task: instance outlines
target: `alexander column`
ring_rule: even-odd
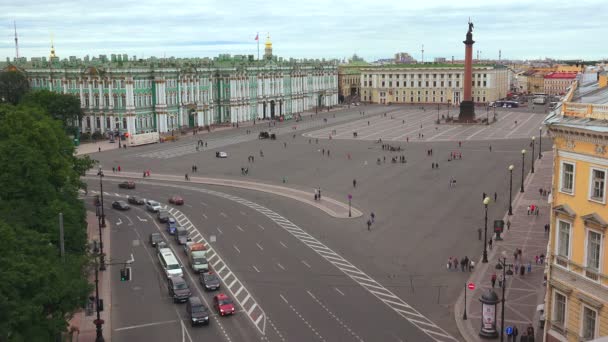
[[[475,42],[472,38],[472,32],[474,27],[473,23],[469,21],[469,29],[466,35],[466,40],[462,42],[465,44],[465,61],[464,82],[463,86],[464,92],[463,100],[460,104],[460,108],[459,121],[463,122],[474,121],[475,119],[474,103],[472,99],[472,67],[473,45]]]

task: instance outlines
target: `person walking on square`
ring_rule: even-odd
[[[538,216],[539,214],[539,208],[537,205],[535,208],[535,215]]]
[[[527,215],[530,215],[531,207],[529,204],[527,207]]]
[[[447,269],[450,270],[451,270],[452,264],[452,259],[451,255],[448,259],[447,265]]]
[[[356,179],[353,179],[353,187],[356,188],[357,183]]]
[[[531,261],[529,261],[527,265],[527,272],[530,273],[532,272],[532,268]]]
[[[475,262],[472,260],[470,260],[469,265],[469,272],[472,272],[473,271],[475,266]]]
[[[520,276],[524,276],[525,272],[525,265],[524,267],[523,262],[520,267]]]
[[[488,242],[489,248],[491,250],[492,250],[493,242],[491,241],[493,241],[491,237]]]
[[[497,200],[497,192],[495,192],[494,195],[494,202],[498,201]]]
[[[459,261],[458,260],[455,256],[453,259],[453,265],[455,270],[457,271]]]
[[[371,227],[372,223],[371,219],[368,219],[367,224],[368,231],[371,231]]]
[[[376,222],[375,221],[375,215],[372,211],[370,215],[372,223]]]
[[[121,173],[121,167],[119,164],[117,169],[119,173],[120,171]]]
[[[494,272],[494,274],[492,274],[491,279],[491,283],[493,289],[495,287],[496,279],[497,281],[497,276]]]

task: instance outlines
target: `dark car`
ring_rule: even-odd
[[[130,189],[135,189],[135,183],[131,181],[126,181],[118,184],[119,188]]]
[[[185,245],[190,239],[188,236],[188,232],[186,228],[184,227],[178,226],[175,231],[175,238],[179,245]]]
[[[172,217],[170,217],[166,222],[167,227],[167,231],[170,235],[174,235],[176,230],[177,226],[176,220]]]
[[[120,201],[115,201],[112,203],[112,207],[115,209],[120,210],[129,210],[130,208],[130,207],[125,201],[119,200]]]
[[[144,204],[144,200],[142,198],[135,196],[129,196],[128,198],[128,202],[132,204],[138,205],[142,205]]]
[[[192,326],[203,324],[204,325],[208,325],[210,321],[209,320],[210,312],[208,308],[203,304],[202,300],[198,297],[190,297],[187,302],[186,311],[189,319]]]
[[[162,209],[158,211],[157,217],[160,222],[164,223],[168,221],[170,217],[170,215],[168,211]]]
[[[184,203],[184,202],[183,198],[177,195],[175,195],[169,198],[169,203],[177,205],[183,205]]]
[[[263,132],[260,132],[258,138],[261,139],[268,139],[269,137],[269,133],[265,131],[261,131]]]
[[[161,234],[159,233],[151,233],[149,238],[150,242],[150,244],[154,247],[156,247],[159,243],[164,241]]]
[[[214,291],[219,289],[221,284],[220,281],[219,277],[214,273],[210,272],[205,272],[207,273],[201,273],[200,276],[200,282],[204,289],[208,291]]]
[[[170,296],[172,296],[174,302],[186,302],[191,295],[191,292],[189,287],[185,280],[181,277],[169,277],[168,280],[168,292]]]

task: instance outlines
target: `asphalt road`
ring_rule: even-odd
[[[201,194],[195,186],[190,189],[173,189],[169,187],[146,184],[138,184],[138,189],[130,192],[149,198],[163,199],[172,193],[178,193],[184,197],[187,204],[178,209],[188,216],[199,232],[208,237],[215,234],[217,240],[213,245],[247,289],[256,299],[270,321],[266,327],[266,339],[271,340],[369,341],[404,341],[414,337],[416,341],[433,341],[430,337],[407,321],[389,306],[382,302],[364,287],[358,284],[290,233],[260,213],[245,206],[240,206],[220,197]],[[240,309],[242,315],[246,314],[250,305]],[[106,180],[106,186],[113,188],[114,183]],[[130,220],[138,220],[144,216],[139,214]],[[227,333],[231,336],[231,330],[226,326]],[[415,317],[419,322],[424,318]],[[369,326],[370,319],[375,322]]]
[[[258,341],[259,337],[246,318],[238,313],[232,317],[220,317],[212,311],[210,326],[191,327],[187,317],[184,304],[174,304],[172,298],[168,295],[166,279],[157,259],[155,248],[148,243],[149,234],[153,232],[161,232],[179,257],[183,265],[186,265],[181,249],[175,244],[174,239],[166,234],[163,225],[141,207],[134,206],[128,211],[118,211],[111,209],[111,201],[118,199],[114,196],[105,196],[106,220],[112,222],[111,238],[112,242],[112,263],[120,263],[133,257],[135,261],[132,265],[132,280],[128,282],[120,282],[120,265],[109,266],[106,272],[111,272],[115,275],[111,279],[112,301],[113,341],[131,341],[136,340],[159,341],[193,341],[202,340],[225,341]],[[203,298],[209,308],[214,292],[204,292],[200,285],[197,276],[185,267],[186,280],[191,288],[193,295]],[[94,184],[90,184],[91,190],[95,190]]]
[[[406,150],[400,153],[383,151],[377,143],[348,140],[320,140],[318,144],[298,135],[284,134],[277,141],[257,140],[221,147],[230,154],[228,159],[214,158],[216,149],[165,160],[137,157],[143,151],[158,149],[160,145],[94,154],[106,168],[119,165],[126,170],[134,171],[150,168],[152,172],[176,174],[191,173],[191,164],[197,164],[201,175],[241,179],[240,167],[249,166],[249,180],[257,179],[277,184],[286,176],[288,186],[311,190],[319,185],[325,194],[346,201],[346,194],[353,194],[353,204],[365,212],[364,218],[348,220],[333,219],[313,208],[288,200],[250,191],[227,188],[216,188],[223,192],[239,196],[265,206],[282,215],[356,266],[453,336],[458,336],[452,312],[454,303],[468,274],[445,271],[445,263],[450,256],[479,258],[483,245],[477,238],[477,228],[483,228],[482,192],[498,194],[498,201],[489,205],[489,227],[494,219],[502,218],[508,206],[509,165],[514,163],[513,196],[518,191],[521,177],[521,148],[529,149],[529,139],[468,141],[459,148],[456,142],[420,142],[400,145]],[[299,275],[307,267],[302,261],[309,263],[315,269],[324,269],[323,264],[305,249],[294,254],[290,249],[283,254],[277,240],[289,245],[279,229],[271,238],[246,233],[251,225],[249,217],[238,218],[232,213],[235,203],[219,203],[206,216],[216,217],[218,210],[230,216],[222,217],[225,237],[216,229],[218,252],[243,277],[243,281],[255,294],[281,334],[291,337],[302,330],[296,310],[325,338],[331,319],[322,319],[313,311],[304,315],[303,308],[316,302],[306,289],[323,303],[328,302],[332,313],[349,311],[342,316],[349,327],[369,341],[369,325],[357,324],[353,312],[370,319],[351,308],[352,299],[336,303],[343,296],[336,291],[323,292],[339,286],[339,282],[327,286],[322,274],[304,273],[308,276],[289,276],[292,269]],[[400,333],[406,324],[392,322],[392,313],[379,316],[388,335],[402,337],[420,333],[419,329],[409,329],[404,335]],[[185,205],[184,210],[205,235],[213,232],[215,221],[204,223],[197,213],[206,210],[199,206],[189,208]],[[369,302],[363,294],[355,299],[365,305],[365,313],[382,303],[375,298]],[[253,266],[270,275],[266,285],[254,288],[261,278]],[[370,233],[366,230],[365,221],[372,210],[377,218]],[[390,157],[406,155],[407,164],[391,164]],[[447,161],[449,154],[454,151],[462,153],[463,160]],[[245,133],[241,130],[221,132],[222,138]],[[526,175],[529,169],[531,154],[529,150],[525,157]],[[550,140],[544,138],[542,150],[550,150]],[[351,112],[370,111],[371,107],[355,107]],[[448,188],[449,178],[457,179],[457,187]],[[385,156],[388,162],[376,165],[375,160]],[[331,150],[331,157],[322,156],[321,149]],[[392,107],[377,107],[377,112],[397,109]],[[255,163],[247,163],[247,155],[255,155]],[[237,244],[240,252],[226,242],[227,238]],[[439,169],[431,169],[431,162],[439,162]],[[264,151],[264,159],[257,156],[260,149]],[[433,156],[427,156],[428,149],[433,149]],[[353,188],[352,179],[357,179],[357,187]],[[259,242],[264,251],[254,244]],[[360,285],[351,286],[355,291]],[[290,311],[296,318],[289,318]],[[308,296],[305,302],[297,302]]]

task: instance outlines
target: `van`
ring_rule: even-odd
[[[158,257],[161,265],[166,274],[167,278],[179,276],[179,277],[183,277],[183,273],[182,268],[178,261],[173,252],[170,248],[160,248],[158,253]]]

